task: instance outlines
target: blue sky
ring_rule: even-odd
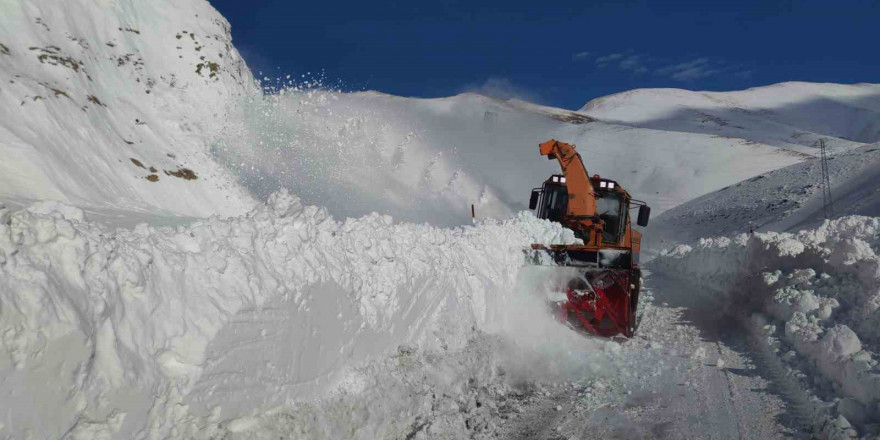
[[[209,0],[232,24],[234,42],[254,71],[273,78],[288,74],[315,76],[322,72],[326,83],[348,90],[372,89],[403,96],[439,97],[473,90],[501,98],[514,97],[575,110],[591,98],[636,88],[675,87],[696,90],[733,90],[791,80],[850,83],[880,81],[880,57],[876,56],[880,32],[880,0],[798,1],[745,0],[735,2],[707,1],[498,1],[494,0],[404,1],[267,1]]]

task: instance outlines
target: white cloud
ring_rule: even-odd
[[[702,67],[696,67],[677,72],[670,76],[671,79],[682,81],[688,81],[713,76],[721,71],[713,69],[709,69]]]
[[[707,64],[709,59],[704,57],[689,61],[666,66],[656,69],[655,73],[661,75],[669,75],[679,71],[690,69],[695,67]]]
[[[618,66],[621,70],[626,70],[631,71],[636,74],[640,74],[644,73],[648,71],[647,67],[644,65],[645,57],[642,55],[635,54],[624,57],[621,61]]]
[[[578,61],[583,60],[589,57],[590,53],[591,52],[584,51],[583,52],[579,52],[572,55],[572,60],[574,61]]]
[[[604,68],[610,66],[616,66],[619,70],[630,72],[635,75],[651,72],[655,75],[664,76],[676,81],[692,81],[718,75],[722,73],[744,79],[749,79],[753,74],[753,70],[738,70],[742,67],[731,66],[724,61],[707,57],[702,57],[670,64],[657,66],[660,60],[649,55],[637,53],[630,49],[624,52],[613,53],[600,56],[595,59],[596,68]]]
[[[623,58],[627,53],[613,53],[608,55],[602,56],[596,59],[595,63],[600,67],[605,67],[610,63],[619,59]]]
[[[679,81],[689,81],[708,77],[720,73],[720,69],[713,67],[713,63],[708,58],[704,57],[689,61],[666,66],[655,70],[655,74],[659,75],[668,76],[672,79]]]

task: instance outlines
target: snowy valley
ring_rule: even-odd
[[[580,438],[603,433],[611,438],[874,438],[880,435],[880,371],[874,358],[880,342],[880,203],[880,85],[785,83],[735,92],[642,89],[596,99],[573,111],[467,93],[446,98],[424,99],[326,89],[318,81],[281,79],[283,87],[264,89],[233,45],[229,24],[206,0],[137,2],[133,0],[9,0],[0,9],[0,314],[0,439]],[[586,337],[556,321],[543,300],[554,284],[546,272],[524,267],[523,250],[533,243],[575,243],[574,233],[527,211],[528,193],[559,168],[538,155],[537,143],[553,138],[575,143],[590,172],[612,177],[655,210],[645,234],[645,286],[637,335],[628,340]],[[828,144],[837,219],[824,221],[817,146],[820,139]]]

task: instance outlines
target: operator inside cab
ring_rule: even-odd
[[[597,191],[596,196],[596,202],[597,210],[600,219],[604,221],[605,225],[602,237],[603,242],[610,243],[617,243],[620,241],[622,229],[621,212],[623,203],[623,199],[618,193],[603,191]]]

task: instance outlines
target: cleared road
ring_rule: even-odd
[[[539,391],[521,399],[519,414],[506,424],[504,439],[780,439],[804,436],[800,432],[803,421],[796,411],[788,411],[785,388],[768,380],[772,375],[764,360],[735,317],[729,316],[721,304],[699,301],[712,296],[688,294],[688,289],[673,281],[655,275],[647,277],[641,325],[635,338],[620,342],[620,368],[607,378],[585,384],[548,384]]]

